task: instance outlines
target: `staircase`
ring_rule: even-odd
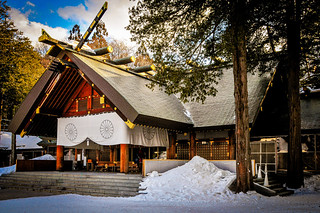
[[[283,196],[288,196],[294,193],[294,191],[293,190],[289,190],[285,187],[284,186],[283,187],[285,180],[282,176],[274,174],[275,173],[268,173],[269,186],[264,186],[264,178],[255,178],[253,179],[254,185],[255,190],[259,193],[266,196],[278,196],[276,195]]]
[[[133,174],[111,173],[74,172],[16,172],[9,175],[1,176],[0,179],[0,188],[8,188],[21,190],[44,191],[56,194],[76,194],[98,196],[125,197],[134,196],[139,194],[140,183],[142,179],[142,175]]]

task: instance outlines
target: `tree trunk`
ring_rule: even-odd
[[[2,111],[3,107],[3,95],[1,91],[0,90],[0,133],[2,130],[2,113],[3,109]],[[1,90],[1,87],[0,89]]]
[[[246,25],[246,0],[233,1],[233,8],[231,16],[232,44],[233,48],[233,62],[234,84],[235,110],[236,132],[235,130],[236,142],[236,161],[237,183],[236,192],[246,192],[251,189],[253,185],[251,172],[250,143],[249,125],[248,106],[247,74],[246,49],[245,25]]]
[[[288,55],[288,102],[289,110],[289,132],[288,155],[288,159],[287,186],[291,188],[300,188],[303,184],[303,170],[302,161],[301,138],[301,125],[299,85],[300,61],[300,0],[289,0],[287,4],[287,33]]]
[[[16,153],[16,134],[12,133],[11,140],[11,151],[10,162],[10,166],[15,165],[16,163],[17,154]]]

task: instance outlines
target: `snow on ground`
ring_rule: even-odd
[[[44,212],[48,213],[69,212],[139,212],[247,212],[320,212],[320,175],[314,176],[305,180],[305,187],[299,190],[296,190],[295,194],[288,197],[266,197],[254,192],[235,194],[229,191],[228,186],[235,177],[233,173],[216,168],[213,164],[197,156],[183,166],[168,171],[160,175],[156,172],[151,173],[149,177],[145,178],[142,187],[147,187],[148,194],[129,198],[98,197],[75,195],[64,195],[18,199],[0,201],[0,212]]]
[[[305,178],[304,185],[304,187],[299,189],[294,192],[296,193],[301,193],[305,192],[307,193],[314,192],[318,192],[320,193],[320,175],[316,175],[309,177]],[[320,196],[320,194],[318,195]],[[318,198],[320,199],[320,197]]]
[[[4,167],[0,168],[0,176],[7,174],[8,174],[12,173],[16,171],[16,165],[12,165],[14,166]]]
[[[56,160],[54,156],[53,158],[53,156],[49,154],[44,154],[46,155],[41,156],[31,159],[32,160]]]

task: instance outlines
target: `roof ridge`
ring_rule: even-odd
[[[100,60],[96,58],[95,57],[95,56],[88,55],[84,53],[78,52],[74,50],[67,47],[66,46],[65,51],[68,51],[74,53],[72,54],[77,54],[81,56],[83,56],[96,61],[107,65],[120,70],[134,75],[144,79],[148,80],[152,82],[156,82],[155,81],[151,79],[144,76],[139,75],[139,74],[134,72],[127,69],[122,68],[117,65],[110,63],[106,61]]]

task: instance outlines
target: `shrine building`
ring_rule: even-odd
[[[174,95],[168,95],[157,86],[152,90],[145,86],[151,83],[150,76],[153,67],[131,68],[121,63],[133,60],[129,58],[111,61],[102,56],[82,50],[78,52],[68,44],[52,39],[45,31],[39,40],[52,45],[47,54],[55,58],[30,92],[16,113],[9,127],[9,131],[15,134],[41,136],[51,140],[56,140],[57,170],[63,170],[63,156],[66,151],[71,151],[75,156],[73,160],[77,161],[81,160],[85,165],[94,161],[103,161],[118,165],[120,172],[127,173],[141,151],[145,159],[159,158],[160,153],[166,151],[167,159],[190,159],[194,156],[198,155],[209,160],[235,160],[235,110],[233,86],[233,73],[232,68],[223,70],[221,78],[216,86],[217,95],[208,97],[204,103],[183,103]],[[282,100],[277,85],[281,85],[277,72],[260,75],[248,73],[249,121],[252,135],[264,136],[284,133],[276,132],[284,126],[278,122],[273,122],[284,113],[280,110],[278,115],[272,113],[273,100]],[[271,127],[274,132],[264,132]],[[266,113],[269,109],[271,115]]]

